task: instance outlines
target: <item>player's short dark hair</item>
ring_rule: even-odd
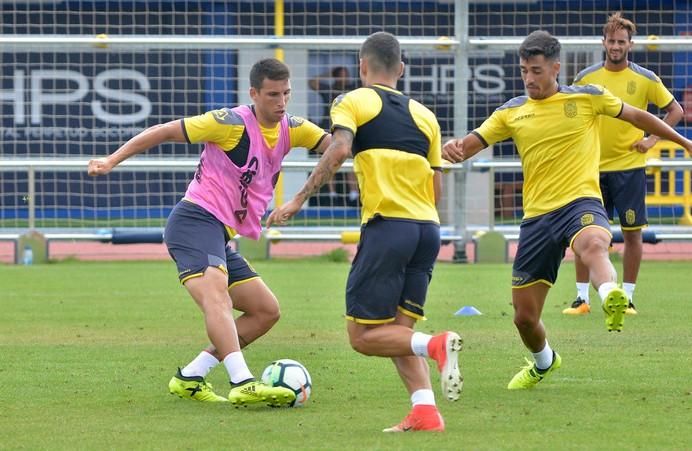
[[[373,70],[391,73],[398,73],[401,62],[401,52],[399,42],[395,36],[386,32],[376,32],[368,37],[363,43],[360,49],[360,58],[367,60],[369,65]]]
[[[250,72],[250,86],[258,90],[261,89],[264,80],[269,79],[275,81],[279,81],[288,80],[290,77],[290,71],[287,65],[275,58],[266,58],[260,60],[253,65]]]
[[[538,30],[529,34],[520,46],[519,51],[520,57],[525,60],[531,57],[539,55],[543,55],[546,60],[557,60],[560,56],[561,45],[559,40],[546,31],[542,30]]]
[[[603,28],[603,37],[605,38],[607,34],[612,33],[621,29],[626,30],[631,41],[632,36],[636,34],[636,28],[635,24],[631,21],[623,17],[620,12],[616,12],[609,17]]]

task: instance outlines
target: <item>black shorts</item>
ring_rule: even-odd
[[[513,264],[512,287],[521,288],[540,282],[552,286],[556,280],[559,267],[561,262],[564,257],[566,248],[571,246],[574,239],[580,231],[590,227],[599,227],[610,233],[609,222],[601,200],[593,198],[580,198],[552,212],[536,217],[527,219],[521,223],[517,253]]]
[[[168,219],[164,233],[164,241],[172,258],[176,262],[179,278],[182,284],[191,278],[202,276],[208,267],[216,267],[228,274],[228,286],[259,277],[247,261],[229,245],[230,238],[223,223],[206,210],[195,204],[187,201],[181,201],[173,209]]]
[[[612,220],[614,216],[614,211],[617,211],[622,231],[637,230],[647,227],[648,221],[645,201],[646,197],[646,175],[644,167],[625,171],[605,172],[600,173],[600,187],[608,217]]]
[[[398,310],[416,319],[423,319],[427,289],[432,276],[433,267],[440,249],[440,229],[438,224],[375,217],[362,227],[358,249],[349,274],[346,289],[346,318],[356,322],[366,324],[379,324],[394,321]]]

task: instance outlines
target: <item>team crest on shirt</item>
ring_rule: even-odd
[[[290,124],[293,128],[297,127],[301,125],[305,122],[305,119],[301,117],[297,116],[291,116],[290,119]]]
[[[634,210],[630,209],[628,209],[625,213],[625,220],[628,225],[631,225],[635,223],[636,218],[636,214]]]
[[[631,95],[636,93],[636,81],[632,80],[629,80],[627,84],[627,93]]]
[[[594,217],[592,213],[587,213],[583,215],[582,215],[580,219],[581,223],[582,226],[586,226],[594,223]]]
[[[577,114],[577,106],[575,101],[571,100],[567,101],[564,105],[564,113],[566,117],[571,118],[575,117]]]
[[[331,107],[333,108],[340,104],[344,98],[345,94],[341,94],[335,98],[332,103]]]
[[[223,109],[218,109],[220,110],[215,110],[211,112],[212,115],[218,123],[224,123],[228,120],[229,112]]]

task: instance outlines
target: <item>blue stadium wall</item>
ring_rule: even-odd
[[[65,69],[77,71],[89,80],[111,67],[130,68],[145,75],[152,86],[148,95],[153,109],[146,118],[127,126],[133,131],[176,118],[192,115],[223,105],[234,105],[238,100],[236,80],[238,76],[236,51],[201,51],[197,52],[153,52],[145,54],[92,53],[3,53],[1,91],[14,90],[13,71],[20,68],[28,75],[35,69]],[[21,5],[0,2],[1,33],[70,34],[95,35],[100,33],[127,34],[146,34],[154,29],[163,34],[184,34],[251,35],[270,28],[274,2],[199,2],[183,16],[166,13],[188,7],[186,2],[158,1],[69,2],[54,3],[40,2]],[[510,35],[522,36],[546,23],[557,22],[563,24],[545,28],[557,35],[600,35],[602,19],[588,26],[570,19],[575,8],[600,11],[663,10],[663,18],[656,12],[655,21],[663,24],[654,29],[646,24],[653,21],[645,12],[629,14],[639,26],[639,34],[676,35],[689,32],[687,0],[580,1],[539,1],[516,5],[497,3],[471,4],[474,20],[469,31],[472,36]],[[51,157],[105,155],[130,136],[128,131],[111,127],[91,111],[89,104],[100,95],[91,88],[79,103],[43,106],[40,126],[15,123],[12,102],[2,101],[2,144],[0,158],[38,155],[36,137],[51,138],[51,148],[41,148],[41,155]],[[453,35],[452,5],[433,2],[374,2],[376,9],[368,26],[354,23],[354,16],[372,2],[335,1],[331,2],[286,2],[286,12],[293,18],[286,25],[285,35],[303,35],[305,29],[316,35],[365,35],[384,28],[401,36]],[[165,216],[169,209],[141,212],[134,205],[146,205],[147,199],[128,197],[134,186],[152,192],[151,202],[161,203],[161,185],[158,181],[148,188],[135,174],[117,173],[110,176],[122,183],[98,185],[89,196],[75,195],[73,200],[67,193],[79,193],[86,174],[42,174],[38,178],[38,192],[66,192],[43,204],[85,206],[74,210],[55,209],[38,211],[39,217],[113,218],[113,190],[122,190],[123,197],[117,211],[122,217]],[[505,73],[504,90],[490,98],[470,87],[470,129],[506,99],[523,93],[515,56],[507,55],[497,61]],[[649,53],[647,65],[671,85],[676,98],[682,100],[687,91],[692,97],[692,57],[687,53]],[[22,194],[27,192],[25,174],[0,173],[0,220],[27,215]],[[408,91],[435,110],[446,134],[451,134],[453,122],[450,94],[432,96],[424,82],[411,82]],[[164,203],[172,207],[184,191],[187,181],[174,174],[164,174],[163,179]],[[163,145],[149,154],[167,156],[196,156],[201,148],[197,146]],[[412,76],[434,64],[453,64],[448,56],[432,56],[428,58],[411,58]],[[136,114],[137,105],[120,103],[111,106],[118,115]],[[406,8],[418,11],[429,3],[439,14],[433,17],[411,14]],[[125,79],[118,82],[119,89],[137,90],[136,81]],[[331,12],[327,21],[308,13],[320,9]],[[110,10],[108,26],[99,22],[103,16],[92,12]],[[483,57],[470,60],[472,68],[487,61]],[[54,80],[53,88],[66,87],[66,80]],[[511,143],[499,148],[500,153],[511,153]],[[83,14],[59,14],[77,9]],[[148,11],[146,22],[138,12]],[[388,11],[396,3],[396,14]],[[216,14],[207,14],[212,6]],[[680,128],[689,135],[689,128]]]

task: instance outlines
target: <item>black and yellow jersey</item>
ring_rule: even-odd
[[[594,84],[603,86],[626,103],[641,109],[646,110],[650,102],[662,109],[667,107],[675,100],[673,95],[668,91],[656,74],[630,61],[626,69],[614,72],[606,69],[602,61],[584,69],[575,77],[574,84],[579,85]],[[599,130],[601,146],[600,170],[605,172],[610,171],[621,171],[646,167],[646,154],[635,151],[631,146],[643,138],[645,133],[628,122],[604,116],[599,119]]]
[[[187,141],[191,143],[211,142],[216,144],[227,153],[230,160],[240,167],[245,165],[249,149],[249,138],[242,118],[230,108],[225,108],[207,112],[201,115],[182,119],[183,128]],[[313,151],[327,135],[324,130],[309,121],[297,116],[288,115],[290,147],[303,147]],[[270,148],[274,148],[279,136],[280,126],[279,122],[273,129],[265,128],[258,122],[261,132]]]
[[[500,107],[478,128],[472,132],[487,146],[512,137],[520,155],[524,177],[523,196],[524,218],[535,217],[555,210],[579,198],[601,198],[599,183],[599,143],[597,129],[597,119],[601,114],[616,118],[622,111],[624,102],[603,88],[591,85],[583,86],[560,86],[557,93],[545,99],[538,100],[525,96],[513,98]]]
[[[391,88],[381,85],[355,89],[335,99],[331,109],[332,130],[345,129],[354,133],[352,151],[354,159],[354,170],[358,181],[362,205],[362,222],[365,223],[377,215],[387,218],[391,218],[440,223],[436,208],[433,181],[434,170],[441,169],[441,129],[433,112],[418,102]]]

